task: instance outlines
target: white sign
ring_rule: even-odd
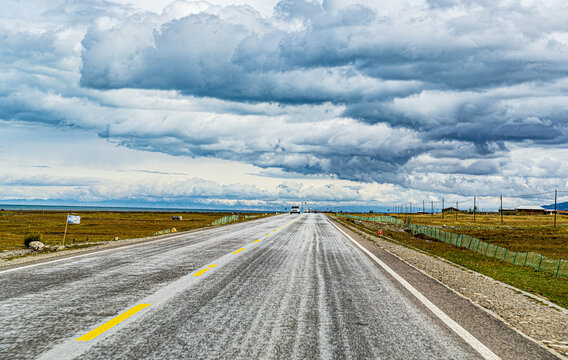
[[[68,215],[67,218],[67,223],[70,224],[80,224],[80,216],[70,215]]]

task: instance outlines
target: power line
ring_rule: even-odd
[[[549,194],[553,194],[555,192],[553,191],[549,191],[547,192],[538,193],[532,194],[512,195],[505,195],[505,197],[513,198],[530,197],[541,195]]]

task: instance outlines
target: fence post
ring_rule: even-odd
[[[540,262],[539,260],[538,270],[536,270],[540,272],[541,263],[543,258],[542,254],[541,256],[540,254]]]
[[[562,259],[560,257],[557,268],[556,277],[558,277],[560,267]]]
[[[456,201],[456,223],[458,219],[459,207],[459,201]]]
[[[476,249],[476,251],[477,253],[480,246],[481,241],[479,238],[478,241],[478,245]]]
[[[527,250],[525,260],[523,266],[524,267],[526,267],[526,263],[528,258],[528,252]]]
[[[491,244],[487,243],[486,250],[484,255],[486,256],[488,251],[489,245]]]
[[[515,264],[516,258],[518,254],[518,251],[517,251],[514,258],[513,264]]]
[[[501,220],[501,224],[503,224],[503,209],[502,194],[500,197],[500,206]]]
[[[508,248],[506,248],[505,253],[503,259],[504,260],[506,261],[506,256],[508,252]]]
[[[555,190],[555,206],[554,211],[555,209],[554,220],[554,227],[556,227],[556,223],[557,209],[557,190]]]
[[[496,257],[497,252],[500,247],[498,246],[496,246],[493,258],[497,258]]]
[[[474,200],[473,215],[473,221],[475,224],[476,220],[476,196],[474,196]]]

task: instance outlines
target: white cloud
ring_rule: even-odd
[[[0,35],[6,39],[0,46],[0,131],[9,136],[21,135],[19,148],[14,137],[3,144],[5,158],[0,159],[4,198],[19,196],[97,199],[144,197],[148,199],[198,197],[201,190],[219,201],[275,202],[281,199],[311,196],[320,200],[362,203],[393,202],[398,198],[430,198],[444,192],[467,196],[486,191],[497,193],[566,186],[566,145],[568,138],[568,94],[566,9],[561,1],[524,1],[493,3],[477,1],[430,1],[408,4],[393,0],[362,6],[353,1],[311,2],[295,1],[271,2],[232,2],[172,2],[94,1],[18,2],[9,0],[3,7]],[[66,130],[77,150],[68,151],[59,132]],[[49,168],[24,168],[18,165],[49,164]],[[300,187],[282,181],[291,176]]]

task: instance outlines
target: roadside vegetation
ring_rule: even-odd
[[[473,236],[492,244],[507,248],[511,251],[523,252],[528,251],[539,253],[550,258],[557,258],[568,259],[568,215],[557,215],[557,226],[554,228],[554,215],[504,215],[502,224],[499,214],[483,215],[476,214],[474,222],[473,214],[459,213],[456,221],[456,213],[450,213],[442,214],[438,213],[433,215],[429,214],[414,214],[410,215],[402,214],[386,214],[405,221],[409,218],[412,224],[440,227],[445,231]],[[363,216],[376,216],[381,214],[352,214]]]
[[[113,240],[117,237],[121,239],[144,237],[151,236],[162,230],[174,228],[178,231],[185,231],[209,226],[213,221],[231,214],[229,213],[141,212],[75,212],[74,214],[81,216],[81,224],[69,224],[67,228],[66,244],[79,244]],[[26,248],[25,241],[31,235],[37,236],[41,235],[41,241],[46,245],[60,245],[64,235],[67,212],[47,211],[1,211],[0,216],[0,251]],[[183,220],[172,220],[172,216],[181,216]]]
[[[511,264],[503,261],[488,257],[470,250],[428,238],[424,236],[414,236],[410,233],[405,231],[405,226],[392,224],[363,221],[351,219],[341,219],[341,223],[353,229],[376,237],[378,230],[382,230],[384,236],[393,239],[381,238],[388,241],[393,241],[402,245],[446,259],[457,264],[513,286],[517,288],[543,297],[563,307],[568,309],[568,279],[556,277],[550,274]],[[518,222],[517,226],[520,230],[511,231],[504,229],[500,233],[504,242],[518,246],[519,251],[532,251],[546,253],[538,244],[522,237],[516,237],[515,231],[519,231],[527,237],[538,230]],[[456,231],[478,237],[483,233],[482,225],[477,223],[468,229],[463,228],[467,225],[465,220]],[[566,248],[561,249],[561,242],[555,246],[548,246],[550,256],[559,256],[554,254],[566,254]],[[411,221],[416,224],[433,225],[441,225],[441,223],[429,223],[424,217],[432,217],[428,215],[420,215],[422,223],[414,220],[417,216],[413,215]],[[564,247],[567,243],[567,238],[562,236]],[[494,243],[491,238],[487,237],[483,240]],[[557,232],[565,232],[566,228],[559,228]],[[489,227],[495,226],[490,222]],[[448,232],[453,230],[445,228]],[[358,214],[368,216],[370,214]],[[512,226],[511,222],[506,226]]]

